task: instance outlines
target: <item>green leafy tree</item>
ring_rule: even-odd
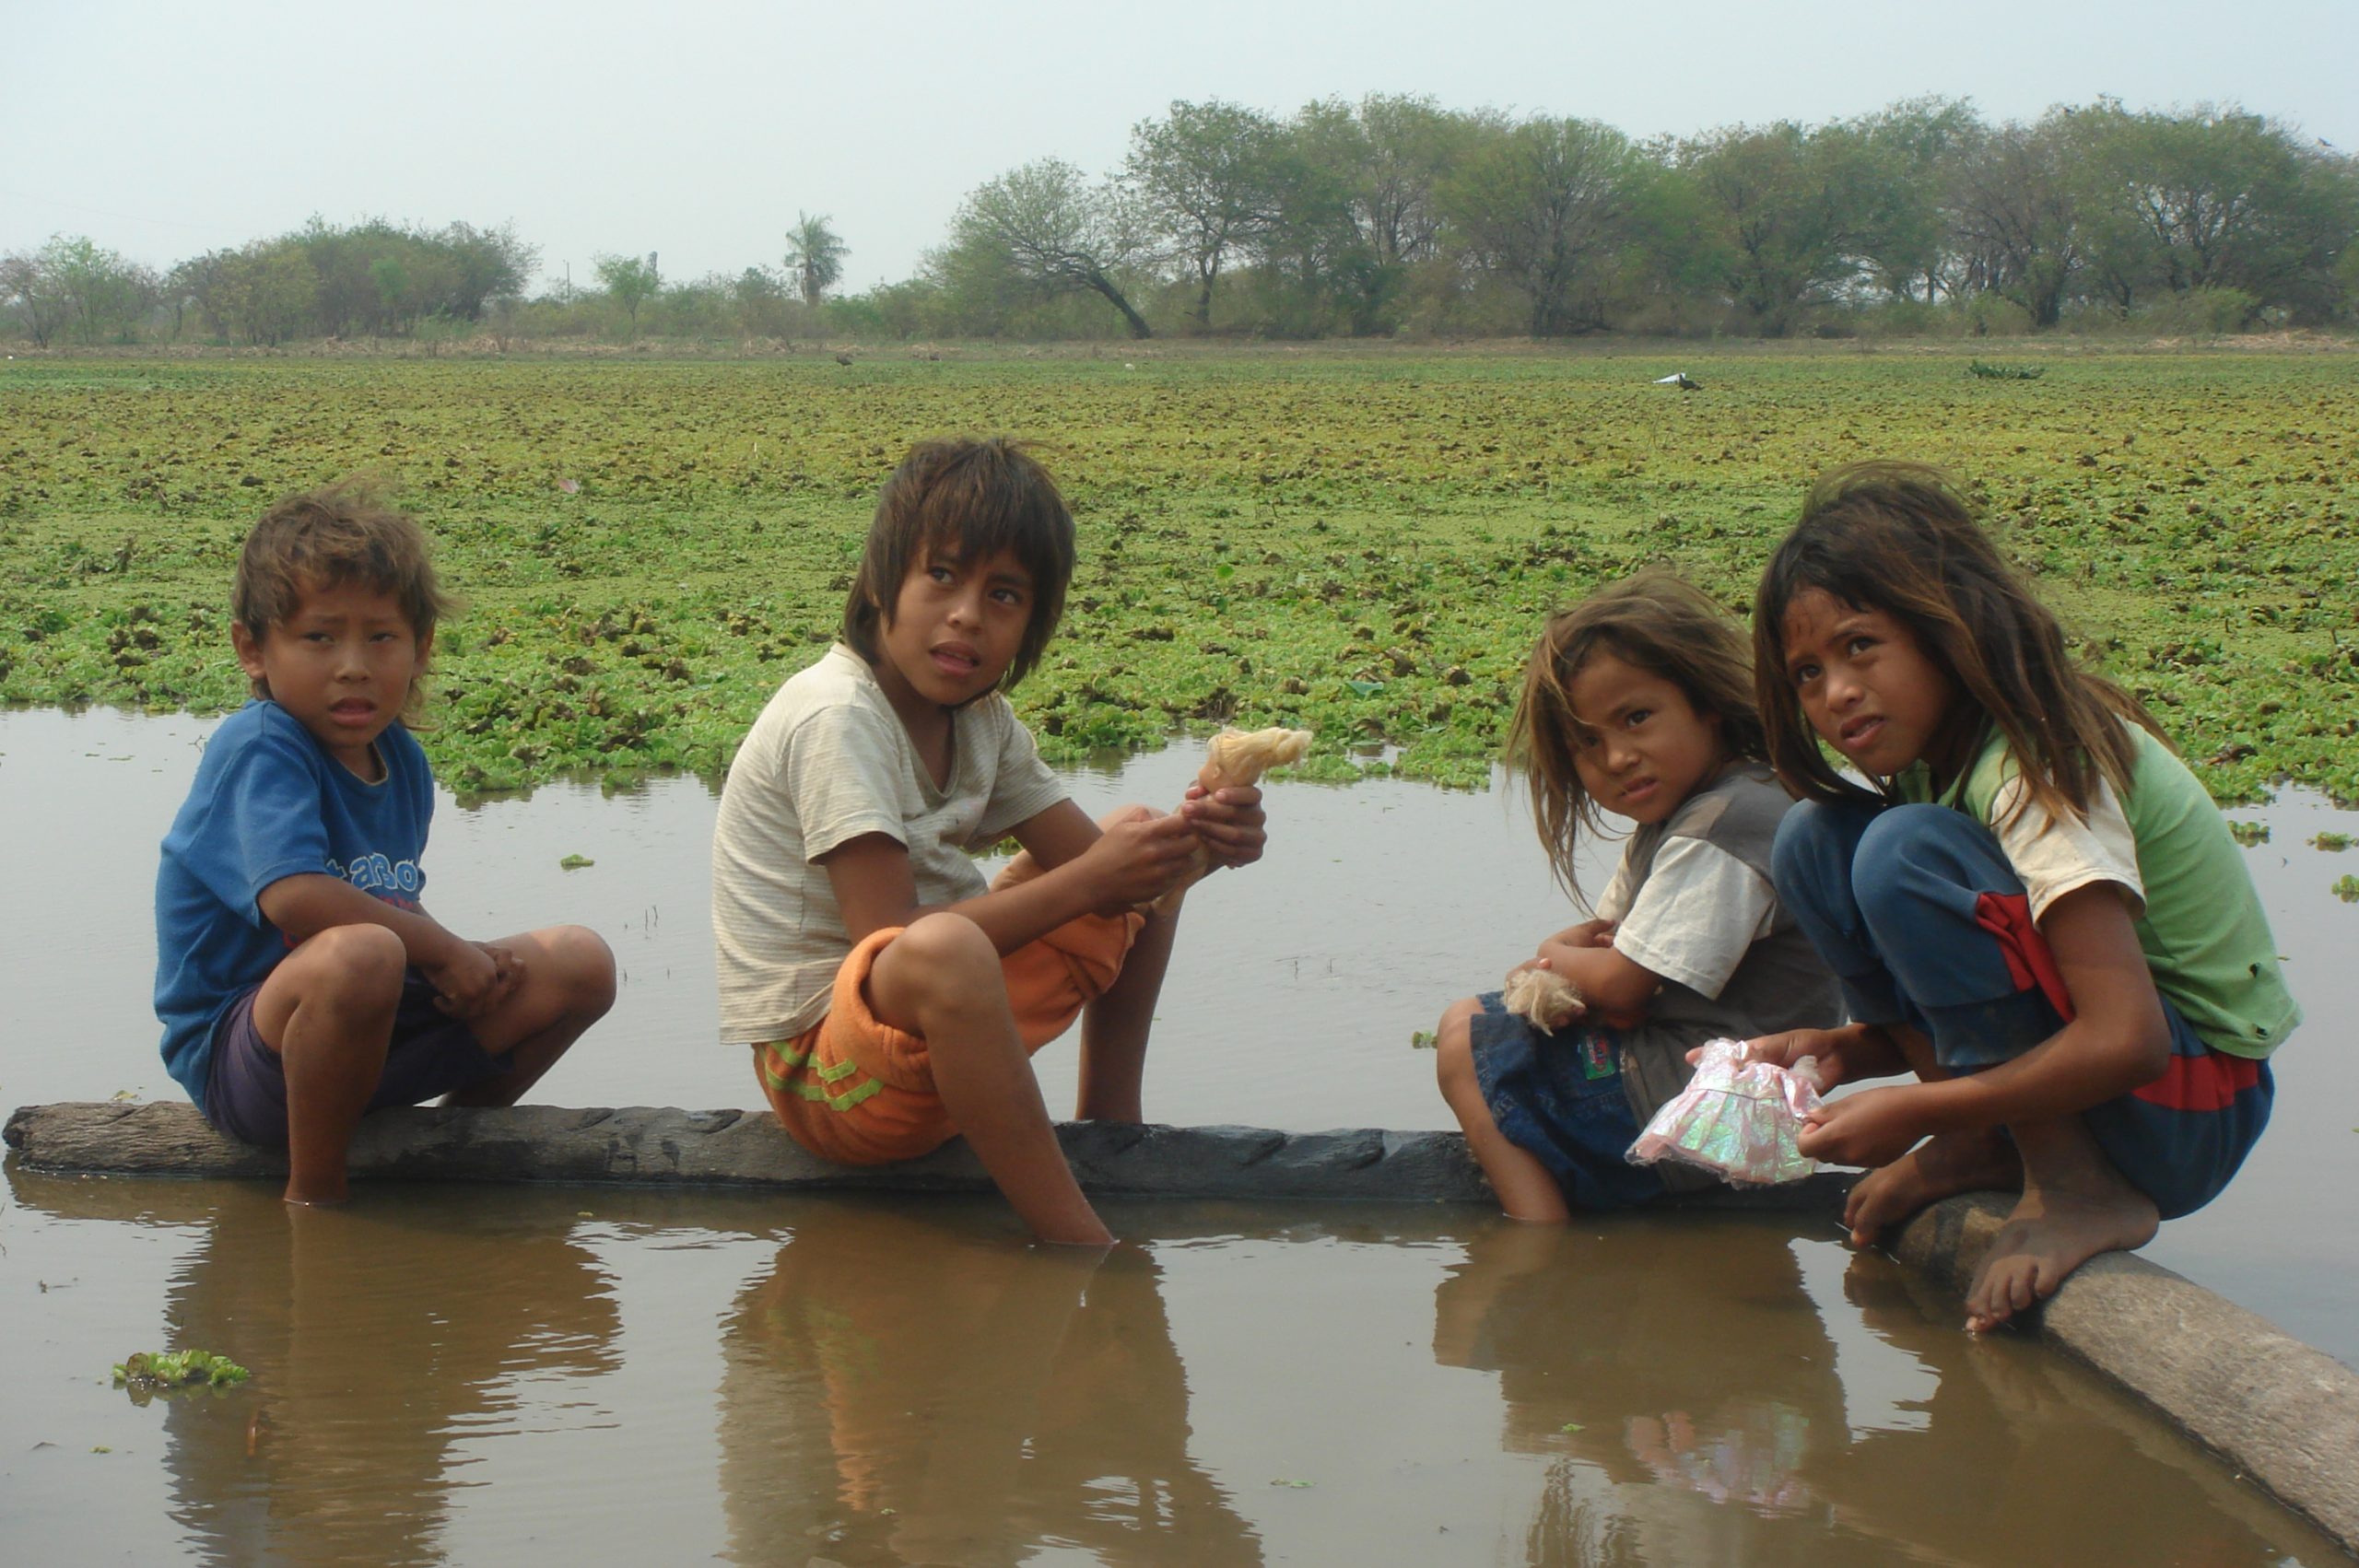
[[[2083,182],[2074,173],[2078,158],[2069,111],[2057,110],[2031,127],[2016,123],[1975,128],[1962,137],[1946,182],[1947,238],[1954,295],[1992,294],[2022,307],[2036,328],[2055,327],[2084,266],[2086,240],[2082,220]]]
[[[1949,223],[1943,202],[1952,170],[1979,124],[1969,103],[1962,99],[1925,97],[1902,101],[1853,123],[1860,152],[1856,249],[1876,286],[1892,298],[1934,300],[1941,288],[1948,257]]]
[[[1682,147],[1682,162],[1696,187],[1708,226],[1697,240],[1712,249],[1726,294],[1755,328],[1767,336],[1782,336],[1794,329],[1810,308],[1826,301],[1860,274],[1860,250],[1867,237],[1873,206],[1873,166],[1859,132],[1841,125],[1809,130],[1790,121],[1766,126],[1727,128]]]
[[[1543,118],[1514,125],[1485,139],[1443,187],[1444,210],[1481,265],[1516,287],[1529,300],[1528,331],[1538,338],[1602,329],[1611,266],[1625,239],[1629,200],[1640,161],[1625,136],[1595,122]]]
[[[826,290],[840,281],[848,248],[829,226],[827,215],[813,216],[798,212],[796,222],[787,234],[786,267],[796,282],[805,307],[816,311],[819,307]]]
[[[986,183],[969,195],[954,222],[950,247],[937,263],[949,281],[1022,291],[1037,298],[1053,298],[1083,291],[1097,295],[1121,314],[1133,338],[1148,339],[1153,332],[1118,278],[1136,263],[1144,248],[1133,218],[1115,190],[1089,186],[1076,169],[1060,159],[1049,158],[1027,164]]]
[[[1143,121],[1133,127],[1125,173],[1140,193],[1147,223],[1195,287],[1193,316],[1199,330],[1209,326],[1213,293],[1224,265],[1237,252],[1251,250],[1269,238],[1282,219],[1290,171],[1283,167],[1284,138],[1277,123],[1261,112],[1219,100],[1200,104],[1175,100],[1163,121]]]
[[[640,309],[661,291],[662,282],[654,253],[646,256],[601,254],[594,261],[594,273],[607,295],[626,312],[631,333],[636,333]]]
[[[1355,334],[1387,330],[1420,272],[1441,262],[1445,224],[1440,191],[1446,177],[1485,136],[1505,126],[1494,114],[1468,115],[1446,111],[1426,98],[1371,94],[1355,105],[1335,99],[1315,102],[1299,111],[1289,129],[1295,159],[1304,171],[1286,193],[1274,244],[1292,253],[1318,256],[1325,289]],[[1333,230],[1338,218],[1353,231],[1348,241]]]
[[[0,302],[5,302],[18,331],[38,347],[46,347],[71,316],[71,303],[64,286],[45,260],[47,251],[33,253],[13,252],[0,259]]]
[[[291,239],[255,242],[239,251],[217,252],[218,264],[209,303],[224,336],[238,336],[253,345],[277,345],[303,335],[315,321],[318,276],[302,247]]]
[[[2350,161],[2326,153],[2274,121],[2231,107],[2173,114],[2130,111],[2107,99],[2074,117],[2087,184],[2092,268],[2112,303],[2125,310],[2166,295],[2233,290],[2309,321],[2325,321],[2340,299],[2334,268],[2359,216],[2351,203]]]

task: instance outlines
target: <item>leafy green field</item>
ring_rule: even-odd
[[[1062,635],[1016,699],[1054,755],[1159,744],[1174,729],[1285,721],[1318,729],[1321,777],[1380,768],[1457,785],[1480,782],[1496,748],[1523,654],[1545,609],[1645,562],[1668,561],[1739,604],[1813,474],[1869,455],[1928,459],[1957,471],[2103,666],[2149,698],[2222,800],[2251,798],[2281,778],[2359,798],[2359,357],[2341,352],[2050,352],[2038,380],[1974,377],[1969,351],[1632,352],[1239,353],[1159,357],[656,362],[17,360],[0,368],[0,700],[214,709],[242,699],[223,608],[237,541],[267,499],[364,467],[397,480],[467,604],[439,646],[428,746],[445,780],[477,792],[586,770],[617,779],[675,766],[715,776],[776,683],[816,656],[835,626],[875,486],[914,437],[1008,431],[1040,442],[1081,518],[1082,558]],[[1676,369],[1703,383],[1691,394],[1648,382]]]

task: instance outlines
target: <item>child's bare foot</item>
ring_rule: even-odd
[[[1929,1204],[1969,1190],[2016,1190],[2023,1183],[2023,1167],[2013,1144],[1993,1129],[1938,1134],[1893,1163],[1871,1172],[1851,1188],[1843,1217],[1855,1246],[1872,1246],[1888,1226],[1898,1224]]]
[[[2160,1219],[2155,1205],[2103,1157],[2076,1117],[2047,1129],[2068,1128],[2071,1137],[2061,1158],[2024,1140],[2028,1129],[2016,1129],[2025,1158],[2025,1193],[1992,1243],[1966,1295],[1968,1330],[1988,1331],[2052,1294],[2075,1268],[2102,1252],[2137,1249],[2155,1235]]]

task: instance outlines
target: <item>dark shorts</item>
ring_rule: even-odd
[[[512,1066],[512,1052],[492,1057],[479,1044],[470,1025],[440,1011],[435,989],[415,967],[406,973],[382,1075],[366,1110],[421,1103],[505,1072]],[[240,996],[217,1024],[204,1109],[207,1120],[221,1131],[248,1143],[282,1148],[288,1143],[287,1086],[281,1058],[263,1041],[252,1020],[259,985]]]
[[[1665,1192],[1665,1180],[1651,1168],[1630,1164],[1625,1154],[1640,1131],[1621,1078],[1616,1034],[1610,1028],[1576,1023],[1552,1035],[1505,1010],[1501,992],[1489,992],[1478,998],[1482,1010],[1469,1021],[1472,1054],[1484,1100],[1502,1135],[1537,1158],[1552,1174],[1572,1205],[1590,1210],[1628,1208]]]

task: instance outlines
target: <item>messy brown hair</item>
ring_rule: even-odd
[[[1584,724],[1573,709],[1571,686],[1584,665],[1602,653],[1675,685],[1697,716],[1716,720],[1724,759],[1766,758],[1765,733],[1755,703],[1751,664],[1742,633],[1731,614],[1701,591],[1666,569],[1637,573],[1551,615],[1528,662],[1507,742],[1507,759],[1529,782],[1535,825],[1558,881],[1578,898],[1575,846],[1579,832],[1604,832],[1599,810],[1574,766]]]
[[[882,486],[858,573],[848,596],[841,628],[842,639],[872,665],[882,656],[876,631],[891,625],[901,589],[915,563],[933,556],[961,564],[1004,550],[1013,554],[1032,579],[1032,611],[1015,655],[998,685],[1010,690],[1035,666],[1060,622],[1075,555],[1074,521],[1051,476],[1025,445],[1006,438],[931,439],[917,443]]]
[[[298,613],[307,593],[355,584],[393,599],[400,606],[423,652],[452,604],[439,585],[424,532],[411,517],[392,504],[381,481],[355,474],[317,490],[285,497],[271,507],[250,531],[241,551],[231,594],[231,614],[257,645],[274,626],[284,626]],[[415,678],[405,704],[405,717],[417,706],[423,689]],[[258,673],[251,679],[254,696],[270,697],[267,681]]]
[[[1893,783],[1876,779],[1872,791],[1840,778],[1803,713],[1786,666],[1785,617],[1797,596],[1816,589],[1854,611],[1880,611],[1899,621],[1975,709],[1982,727],[1995,727],[2015,757],[2031,799],[2051,814],[2085,814],[2099,777],[2125,794],[2135,753],[2124,719],[2161,736],[2159,727],[2134,696],[2071,659],[2061,626],[1978,524],[1974,509],[1942,471],[1915,463],[1873,461],[1829,472],[1811,486],[1797,524],[1772,555],[1756,592],[1754,618],[1755,679],[1772,762],[1790,790],[1813,800],[1897,799]]]

